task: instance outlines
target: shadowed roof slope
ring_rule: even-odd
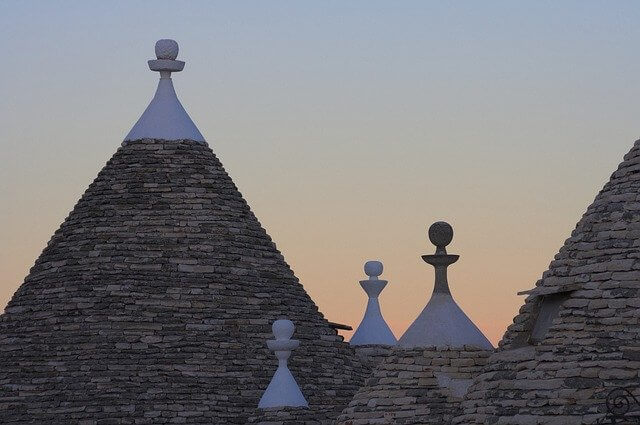
[[[638,386],[640,365],[640,327],[638,309],[640,303],[640,140],[634,146],[589,207],[564,245],[529,295],[501,342],[499,351],[492,355],[485,370],[471,388],[463,405],[465,414],[455,419],[458,424],[485,423],[508,424],[519,423],[534,424],[559,423],[572,425],[593,423],[600,417],[608,390],[616,386]]]

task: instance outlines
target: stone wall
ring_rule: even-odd
[[[479,374],[491,352],[471,347],[465,347],[461,349],[441,348],[428,348],[406,349],[396,347],[378,366],[339,417],[337,423],[343,425],[389,424],[407,425],[412,424],[431,424],[446,425],[457,414],[461,400],[472,379]]]
[[[303,408],[278,408],[260,409],[248,420],[247,424],[266,425],[333,425],[335,422],[335,416],[332,411],[312,407],[311,409]]]
[[[394,346],[371,344],[367,345],[360,345],[352,346],[356,354],[363,364],[372,370],[376,367],[390,355],[395,348]]]

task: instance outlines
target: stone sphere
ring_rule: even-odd
[[[364,266],[364,271],[367,276],[379,276],[382,274],[383,270],[383,266],[382,262],[378,261],[367,261]]]
[[[436,222],[431,225],[428,231],[428,235],[431,242],[437,247],[444,247],[451,243],[453,236],[453,229],[451,225],[445,222],[441,221],[440,222]]]
[[[273,322],[272,326],[272,330],[273,334],[277,340],[290,340],[294,332],[295,327],[292,321],[285,319],[280,319]]]
[[[178,43],[174,40],[168,39],[161,39],[156,42],[155,47],[155,52],[157,59],[174,60],[177,58],[179,49]]]

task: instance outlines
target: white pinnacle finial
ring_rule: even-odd
[[[149,67],[152,71],[156,71],[160,72],[162,78],[170,78],[171,72],[181,72],[184,68],[185,62],[176,60],[179,50],[178,44],[175,40],[167,39],[161,39],[156,42],[155,47],[156,60],[149,60],[148,63]]]
[[[274,351],[279,363],[276,371],[270,383],[259,401],[258,408],[289,407],[308,407],[308,403],[304,397],[295,379],[288,368],[287,362],[292,351],[299,346],[300,341],[296,340],[291,340],[295,328],[292,321],[284,319],[274,321],[272,328],[272,332],[276,339],[267,341],[267,345],[270,350]]]
[[[189,140],[205,144],[205,140],[177,98],[171,77],[171,72],[181,72],[184,68],[186,62],[177,60],[179,49],[177,41],[166,39],[161,39],[156,42],[155,49],[156,59],[148,61],[149,68],[160,73],[160,80],[154,97],[140,118],[125,138],[125,142],[144,139],[179,140]]]
[[[367,261],[364,266],[364,270],[370,279],[360,281],[360,285],[368,295],[368,300],[366,310],[362,321],[356,330],[350,341],[350,345],[366,345],[370,344],[387,345],[396,345],[397,341],[395,337],[384,319],[381,313],[378,297],[388,282],[377,278],[383,273],[383,264],[379,261]]]

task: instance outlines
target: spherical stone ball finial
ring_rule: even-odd
[[[272,330],[273,334],[277,340],[290,340],[294,332],[295,327],[292,321],[285,319],[280,319],[273,322],[272,326]]]
[[[374,261],[367,261],[364,266],[364,271],[367,276],[372,277],[377,277],[381,275],[383,271],[383,266],[382,262],[373,260]]]
[[[157,59],[162,60],[176,60],[178,55],[179,49],[178,43],[174,40],[170,39],[161,39],[156,42],[155,47],[155,52]]]
[[[453,236],[453,229],[451,225],[443,221],[439,221],[432,224],[428,231],[428,235],[431,242],[437,247],[445,247],[451,243]]]

